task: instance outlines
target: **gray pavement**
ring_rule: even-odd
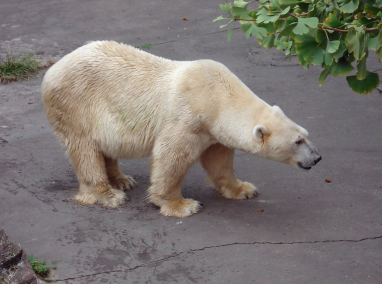
[[[377,90],[365,96],[351,93],[344,78],[328,78],[322,88],[317,85],[320,68],[302,69],[294,56],[291,61],[279,52],[258,47],[255,39],[246,40],[242,32],[234,31],[231,43],[226,43],[226,36],[212,20],[221,14],[218,5],[225,1],[163,1],[138,1],[112,0],[106,1],[44,0],[24,1],[0,1],[0,53],[15,51],[34,52],[43,60],[56,59],[91,40],[108,39],[133,45],[154,44],[147,52],[175,60],[213,59],[222,62],[236,74],[258,95],[270,104],[278,104],[289,117],[309,131],[311,139],[320,150],[323,160],[309,172],[302,172],[285,165],[265,160],[240,152],[236,153],[235,168],[238,178],[256,184],[262,194],[256,199],[245,201],[231,201],[219,197],[204,182],[205,174],[199,165],[194,165],[183,183],[183,195],[201,201],[205,207],[201,213],[182,219],[162,217],[155,207],[142,201],[149,184],[149,159],[122,160],[122,170],[138,180],[139,186],[128,193],[131,201],[115,210],[94,206],[79,206],[72,201],[77,185],[74,171],[47,122],[40,97],[41,74],[30,80],[0,86],[0,224],[12,242],[20,242],[26,252],[50,261],[55,258],[58,264],[53,277],[56,283],[326,283],[382,283],[382,110],[382,96]],[[367,62],[369,69],[382,75],[382,67],[373,52]]]

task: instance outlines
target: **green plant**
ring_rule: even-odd
[[[144,44],[140,46],[135,46],[136,48],[143,49],[148,49],[152,47],[154,45],[150,44]]]
[[[32,73],[38,70],[40,62],[36,58],[35,54],[18,55],[12,54],[7,54],[4,60],[0,55],[0,82],[5,83],[16,80],[27,79],[32,75]]]
[[[260,45],[268,49],[275,47],[289,56],[296,54],[299,62],[306,70],[311,65],[317,66],[321,65],[323,69],[318,79],[321,86],[328,75],[346,77],[349,86],[356,92],[365,94],[373,91],[380,83],[379,74],[367,71],[366,62],[370,49],[375,51],[382,62],[382,0],[254,0],[259,2],[258,8],[248,9],[249,2],[236,0],[232,3],[221,4],[220,8],[227,13],[227,17],[219,16],[213,21],[222,20],[230,20],[227,24],[220,26],[222,28],[232,23],[239,22],[242,30],[248,38],[252,36],[256,37]],[[354,69],[354,61],[357,68],[356,75],[348,76]],[[230,41],[233,28],[228,30],[228,41]]]
[[[56,264],[55,260],[52,261],[52,265],[50,268],[49,264],[47,264],[45,260],[41,260],[33,256],[27,256],[28,260],[32,267],[32,268],[36,274],[40,277],[45,279],[45,280],[49,281],[51,280],[50,277],[47,277],[49,274],[51,268],[55,269],[56,268]]]

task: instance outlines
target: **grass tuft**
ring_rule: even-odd
[[[28,260],[32,267],[32,268],[37,275],[47,281],[49,281],[51,280],[48,276],[51,268],[53,268],[54,269],[56,268],[56,264],[53,260],[51,267],[50,266],[48,263],[47,265],[45,260],[41,260],[33,256],[27,256]]]
[[[9,83],[10,81],[14,81],[31,78],[32,73],[38,71],[40,62],[37,60],[35,55],[30,53],[30,54],[23,55],[7,54],[4,60],[0,55],[0,83]]]
[[[136,48],[143,49],[148,49],[152,47],[154,45],[152,44],[144,44],[140,46],[135,46]]]

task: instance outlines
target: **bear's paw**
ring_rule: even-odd
[[[200,202],[197,201],[192,199],[186,198],[187,199],[168,200],[164,202],[161,206],[160,213],[165,216],[168,216],[180,218],[187,217],[199,212],[202,210],[203,206]]]
[[[116,208],[120,205],[124,204],[128,199],[126,195],[123,191],[115,189],[109,189],[109,190],[101,193],[87,192],[81,192],[74,197],[75,201],[76,201],[81,204],[86,205],[97,204],[101,205],[105,207]]]
[[[259,193],[257,189],[253,184],[246,182],[240,182],[240,186],[236,188],[232,188],[225,186],[223,186],[218,190],[220,194],[224,197],[228,199],[248,199],[258,197]]]

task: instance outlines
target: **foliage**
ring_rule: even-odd
[[[32,268],[37,275],[41,277],[45,277],[45,279],[46,280],[51,280],[45,276],[48,276],[50,268],[55,268],[56,268],[56,264],[57,263],[53,262],[51,267],[50,267],[48,263],[47,265],[45,260],[39,260],[38,258],[31,256],[27,256],[28,260],[32,267]]]
[[[5,61],[0,55],[0,82],[5,83],[16,80],[28,79],[32,73],[38,70],[40,62],[36,59],[35,55],[31,54],[21,55],[7,54]]]
[[[140,46],[135,46],[136,48],[143,49],[148,49],[152,47],[154,45],[150,44],[144,44]]]
[[[234,3],[221,4],[220,8],[227,13],[227,17],[219,16],[215,20],[228,20],[227,24],[220,26],[222,28],[239,20],[242,30],[248,38],[252,36],[256,37],[260,45],[268,49],[274,47],[290,56],[296,54],[299,62],[306,70],[311,65],[317,66],[321,65],[323,69],[318,79],[321,86],[328,75],[345,77],[350,87],[359,94],[372,92],[380,83],[379,74],[367,71],[366,62],[370,50],[376,51],[378,58],[382,62],[382,0],[256,0],[251,2],[259,2],[257,8],[251,9],[247,8],[249,3],[242,0],[234,0]],[[355,69],[353,64],[357,67],[355,76],[346,76]],[[233,28],[228,30],[228,41],[230,41]]]

